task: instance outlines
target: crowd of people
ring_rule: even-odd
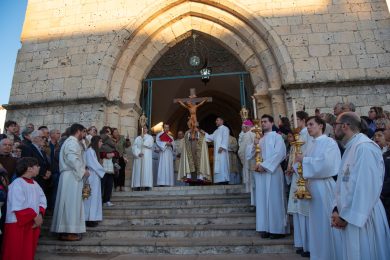
[[[256,138],[253,122],[248,119],[243,122],[242,131],[236,139],[225,125],[222,117],[217,118],[215,132],[211,134],[199,129],[195,131],[178,131],[176,141],[166,123],[162,131],[155,136],[150,135],[148,127],[144,125],[132,145],[128,136],[120,135],[118,129],[105,126],[99,131],[94,125],[86,129],[83,125],[75,123],[62,134],[59,129],[49,129],[45,126],[36,127],[30,123],[22,129],[17,122],[10,120],[5,123],[5,133],[0,135],[0,191],[2,246],[3,259],[33,259],[44,215],[54,215],[50,230],[63,241],[79,241],[87,226],[94,227],[103,219],[102,208],[115,206],[111,201],[112,190],[123,191],[125,186],[126,150],[131,147],[133,162],[131,184],[131,189],[146,191],[155,186],[187,185],[193,181],[198,184],[243,184],[247,192],[251,194],[251,203],[256,209],[256,230],[260,232],[262,238],[279,239],[290,233],[290,223],[294,228],[294,245],[301,256],[316,259],[390,259],[390,232],[388,224],[390,213],[390,115],[380,107],[371,107],[368,116],[357,116],[353,103],[337,103],[334,108],[334,113],[322,113],[316,108],[315,115],[310,116],[304,111],[296,111],[296,124],[293,128],[288,117],[280,117],[277,124],[271,115],[262,115],[261,120],[262,138]],[[296,193],[300,167],[312,198],[308,200],[296,198]],[[303,143],[301,154],[296,152],[294,132]],[[207,142],[213,143],[212,172],[210,166]],[[9,256],[16,251],[22,255],[17,258]],[[18,246],[27,250],[15,250],[15,240]]]

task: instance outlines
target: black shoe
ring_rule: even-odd
[[[310,258],[310,252],[302,252],[301,255],[303,257]]]
[[[285,238],[285,234],[270,234],[270,239],[278,239]]]
[[[96,221],[86,221],[86,226],[89,227],[94,227],[98,226],[98,222]]]
[[[296,254],[302,254],[304,252],[303,249],[304,248],[299,248],[296,250]]]
[[[261,232],[261,238],[269,238],[270,237],[270,233],[266,232]]]

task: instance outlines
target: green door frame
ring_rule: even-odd
[[[152,101],[153,81],[169,80],[182,79],[197,78],[201,78],[203,75],[186,75],[182,76],[160,77],[151,78],[143,79],[142,90],[142,110],[145,114],[147,118],[148,122],[147,121],[148,127],[151,127],[151,123]],[[219,73],[211,74],[210,77],[230,76],[235,75],[239,75],[240,85],[239,84],[240,92],[240,101],[241,107],[247,107],[251,103],[247,104],[247,92],[245,88],[245,81],[244,76],[250,74],[247,72],[228,72],[226,73]],[[145,87],[147,92],[145,94]],[[146,86],[145,85],[146,82]]]

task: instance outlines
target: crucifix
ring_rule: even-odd
[[[189,111],[190,115],[189,118],[188,125],[191,130],[192,138],[194,138],[195,134],[195,133],[198,129],[197,128],[197,119],[196,112],[198,108],[206,102],[212,102],[212,98],[210,97],[204,97],[198,98],[196,95],[195,90],[196,89],[192,88],[190,90],[190,94],[189,98],[178,98],[173,100],[174,103],[178,103]]]

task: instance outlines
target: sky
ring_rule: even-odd
[[[18,50],[21,46],[20,40],[27,4],[27,0],[0,0],[0,35],[2,36],[0,42],[0,105],[8,103],[16,59]]]

